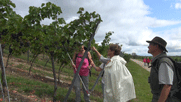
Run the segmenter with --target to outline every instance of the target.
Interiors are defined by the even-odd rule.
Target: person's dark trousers
[[[104,84],[101,80],[102,89],[103,95],[103,100],[104,98]]]
[[[76,97],[75,102],[81,102],[81,84],[80,86],[81,81],[80,81],[79,77],[77,77],[74,84],[75,91]],[[80,76],[87,90],[88,90],[89,76]],[[82,86],[83,91],[84,95],[84,98],[85,102],[90,102],[89,97],[83,85]]]
[[[181,102],[181,101],[173,97],[172,98],[170,97],[169,96],[165,102]],[[158,95],[154,95],[153,93],[153,97],[151,102],[158,102],[159,96]]]

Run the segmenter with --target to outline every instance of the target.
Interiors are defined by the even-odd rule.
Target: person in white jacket
[[[104,83],[104,102],[126,102],[135,98],[136,98],[135,89],[133,79],[131,74],[125,65],[127,63],[123,58],[119,56],[121,49],[121,47],[117,44],[111,44],[109,48],[108,55],[110,59],[107,63],[104,69],[104,77],[103,75]],[[105,57],[100,57],[102,56],[95,48],[94,50],[97,54],[100,60]],[[94,64],[95,69],[100,69],[98,66],[97,68]]]

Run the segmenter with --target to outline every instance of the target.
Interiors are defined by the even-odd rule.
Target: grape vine
[[[80,16],[76,19],[68,23],[62,18],[57,18],[63,13],[60,7],[50,2],[44,3],[39,7],[29,6],[29,14],[24,17],[22,17],[14,11],[13,11],[12,7],[14,8],[17,6],[10,0],[0,0],[0,27],[1,25],[0,32],[0,43],[9,46],[9,56],[16,55],[20,55],[28,51],[33,54],[33,58],[30,60],[31,64],[29,70],[29,74],[31,73],[32,67],[35,60],[40,54],[45,54],[51,60],[54,79],[54,90],[53,101],[55,102],[56,100],[57,81],[56,74],[54,66],[55,60],[60,66],[58,74],[58,79],[59,79],[61,67],[71,62],[66,55],[67,52],[72,56],[74,55],[72,51],[76,50],[80,47],[80,43],[88,46],[91,35],[95,33],[94,29],[99,21],[103,22],[102,21],[100,15],[95,12],[84,11],[84,8],[79,8],[77,14]],[[44,25],[40,23],[47,18],[54,20],[48,25]],[[113,33],[108,33],[106,40],[103,43],[103,45],[109,43],[110,39],[107,38]],[[94,38],[90,45],[96,45]],[[64,45],[67,49],[67,51],[63,47]],[[7,62],[8,64],[8,59]]]

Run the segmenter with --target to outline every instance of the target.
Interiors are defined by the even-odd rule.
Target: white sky
[[[103,21],[100,25],[95,38],[96,42],[99,43],[103,41],[106,32],[112,31],[114,32],[111,38],[111,43],[118,43],[123,45],[122,50],[123,52],[131,54],[134,52],[138,55],[151,55],[147,53],[148,49],[148,45],[145,40],[151,40],[154,36],[159,36],[163,38],[167,41],[167,45],[168,55],[181,55],[181,0],[124,0],[12,0],[16,5],[15,12],[23,17],[28,14],[29,6],[33,6],[40,7],[42,3],[45,3],[49,1],[56,4],[58,6],[60,6],[63,12],[59,17],[64,17],[67,23],[77,18],[78,16],[76,13],[80,7],[83,7],[85,11],[91,12],[95,11],[100,14]],[[47,19],[41,23],[47,24],[51,23],[51,20]]]

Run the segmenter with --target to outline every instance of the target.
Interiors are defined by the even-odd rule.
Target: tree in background
[[[135,59],[137,56],[137,54],[133,52],[132,55],[133,58]]]
[[[100,50],[100,52],[103,56],[107,56],[107,52],[109,48],[109,44],[111,43],[109,43],[111,39],[110,37],[114,32],[113,31],[109,31],[108,34],[107,32],[105,38],[101,44],[101,46],[98,50],[99,52]]]

